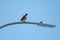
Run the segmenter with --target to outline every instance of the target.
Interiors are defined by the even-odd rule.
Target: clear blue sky
[[[0,25],[3,25],[7,23],[20,21],[21,17],[26,13],[28,13],[28,16],[27,21],[36,22],[44,21],[43,22],[45,23],[52,24],[56,25],[56,28],[52,28],[42,27],[40,25],[40,27],[36,25],[26,24],[24,24],[20,25],[22,24],[18,25],[12,25],[7,27],[0,30],[0,40],[60,40],[59,36],[60,38],[60,0],[0,0]]]

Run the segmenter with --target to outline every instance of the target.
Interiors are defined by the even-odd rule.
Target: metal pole
[[[16,24],[35,24],[39,26],[46,27],[53,28],[57,26],[53,25],[47,24],[42,23],[30,22],[14,22],[10,23],[0,26],[0,30],[1,29],[8,26]]]

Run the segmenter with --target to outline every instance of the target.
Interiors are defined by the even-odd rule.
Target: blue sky
[[[60,38],[60,30],[59,32],[60,28],[60,23],[59,25],[60,21],[60,0],[0,0],[0,25],[4,25],[4,24],[12,22],[16,22],[20,21],[21,17],[26,13],[28,13],[28,17],[26,21],[37,22],[43,21],[45,23],[52,24],[56,25],[56,28],[51,28],[43,27],[35,25],[28,24],[24,24],[20,25],[22,24],[16,25],[12,25],[7,27],[0,30],[0,40],[60,40],[59,36]]]

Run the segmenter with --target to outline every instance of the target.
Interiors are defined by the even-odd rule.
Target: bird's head
[[[29,14],[26,13],[25,15],[27,16]]]

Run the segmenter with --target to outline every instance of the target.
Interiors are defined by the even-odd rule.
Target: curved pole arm
[[[41,23],[31,22],[13,22],[11,23],[10,23],[0,26],[0,30],[1,29],[8,26],[16,24],[35,24],[39,26],[46,27],[48,27],[53,28],[57,26],[53,25]]]

